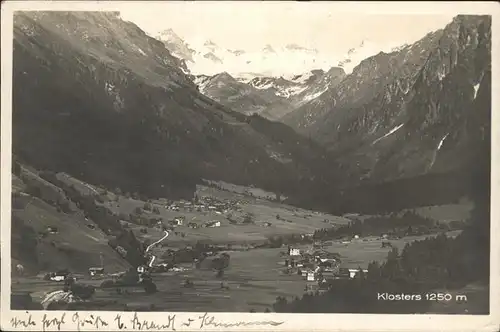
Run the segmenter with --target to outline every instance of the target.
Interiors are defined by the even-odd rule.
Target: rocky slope
[[[153,197],[192,196],[195,184],[205,178],[241,184],[252,184],[274,191],[292,192],[315,176],[324,165],[325,155],[321,147],[281,124],[274,124],[255,116],[249,117],[233,111],[199,93],[182,60],[171,55],[161,42],[148,36],[134,24],[120,20],[116,13],[84,12],[25,12],[16,14],[14,28],[13,151],[24,162],[43,170],[64,171],[87,182],[131,192],[141,192]]]
[[[300,132],[317,140],[336,153],[351,181],[366,179],[378,181],[438,172],[446,172],[459,168],[474,158],[474,153],[488,141],[491,107],[491,18],[487,16],[468,16],[460,15],[442,30],[429,34],[419,41],[389,54],[381,53],[364,61],[338,85],[285,117],[284,121]]]
[[[315,70],[288,78],[280,77],[267,77],[263,76],[246,78],[235,78],[226,72],[212,76],[200,75],[196,76],[195,82],[198,86],[200,92],[228,107],[244,114],[258,114],[271,120],[279,120],[305,103],[318,97],[330,88],[340,83],[345,76],[343,69],[335,67],[325,72],[321,70]]]
[[[290,106],[286,98],[277,95],[270,91],[265,91],[258,89],[251,85],[241,82],[237,80],[227,73],[224,72],[213,76],[207,76],[201,75],[196,77],[195,82],[198,86],[201,93],[222,104],[234,110],[247,115],[257,114],[273,120],[278,119],[281,114],[286,113]]]
[[[14,271],[17,264],[22,264],[25,274],[36,274],[41,270],[54,272],[68,267],[71,271],[87,274],[90,267],[100,267],[103,263],[107,273],[119,272],[130,268],[130,263],[116,251],[108,245],[109,238],[93,220],[86,219],[83,212],[72,202],[68,198],[62,189],[41,178],[34,172],[25,168],[13,175],[12,204],[12,238],[11,242],[12,270]]]

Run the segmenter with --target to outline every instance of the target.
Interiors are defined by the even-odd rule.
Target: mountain
[[[237,80],[227,73],[225,72],[210,77],[202,75],[196,77],[195,82],[198,86],[200,92],[218,102],[234,110],[247,115],[257,114],[267,118],[275,120],[282,114],[286,112],[290,106],[285,98],[277,95],[270,91],[264,91],[256,88],[249,84],[246,84]]]
[[[341,83],[327,90],[324,94],[290,114],[283,120],[301,132],[307,132],[310,127],[312,131],[317,121],[322,121],[325,114],[334,113],[332,109],[348,109],[362,105],[371,100],[379,93],[385,91],[387,84],[398,78],[403,87],[407,86],[412,77],[416,74],[428,55],[432,47],[436,46],[440,35],[440,31],[426,35],[423,39],[399,52],[386,53],[380,52],[376,55],[365,59],[354,68],[353,72],[345,77]],[[345,111],[338,119],[340,125],[349,111]]]
[[[14,28],[13,102],[13,152],[24,163],[40,169],[68,173],[87,182],[131,192],[139,192],[151,197],[192,197],[195,186],[203,178],[245,185],[252,184],[268,190],[291,195],[313,179],[321,178],[328,158],[323,148],[308,139],[302,137],[283,124],[270,122],[256,115],[248,116],[234,111],[199,93],[193,77],[186,73],[183,61],[171,55],[162,42],[148,36],[133,23],[121,21],[117,13],[93,12],[20,12],[15,15]]]
[[[338,55],[324,54],[315,49],[296,44],[289,44],[282,46],[266,45],[260,49],[246,50],[238,50],[228,49],[220,46],[212,40],[188,42],[177,35],[171,28],[157,34],[156,38],[164,43],[166,48],[175,56],[185,61],[191,72],[196,75],[202,75],[213,76],[219,73],[226,72],[237,79],[245,77],[255,78],[264,77],[292,77],[302,73],[318,70],[328,70],[333,67],[339,67],[347,72],[351,72],[353,67],[366,57],[374,54],[380,50],[369,42],[364,42],[357,47],[344,54],[340,51]]]
[[[443,29],[429,34],[414,44],[401,47],[390,53],[380,53],[363,61],[339,84],[284,117],[283,121],[305,135],[311,137],[324,145],[337,156],[351,183],[365,179],[371,181],[382,181],[425,174],[449,172],[457,169],[474,160],[476,154],[488,141],[490,127],[491,99],[491,18],[487,16],[471,16],[459,15]]]
[[[244,114],[258,114],[271,120],[278,120],[304,103],[317,97],[326,91],[329,87],[333,87],[345,77],[345,72],[340,68],[331,68],[327,73],[322,70],[313,70],[307,73],[286,79],[282,77],[268,77],[234,78],[229,73],[225,72],[213,76],[199,75],[195,80],[200,92],[228,107]]]
[[[57,271],[68,267],[73,271],[87,274],[90,267],[98,267],[104,264],[107,273],[119,272],[131,267],[130,263],[116,251],[108,245],[109,238],[94,220],[89,220],[79,208],[67,198],[63,190],[42,178],[31,170],[24,168],[16,175],[12,175],[13,180],[12,195],[12,239],[11,244],[13,269],[18,263],[22,264],[27,274],[37,274],[40,270],[47,271]]]
[[[193,57],[196,53],[196,51],[190,48],[188,44],[182,39],[171,29],[167,29],[159,33],[156,39],[160,40],[164,43],[166,48],[171,52],[171,54],[177,57],[186,61],[193,61]]]
[[[257,77],[252,79],[248,83],[258,89],[272,92],[278,96],[284,97],[290,100],[292,107],[296,108],[304,103],[314,99],[320,96],[324,92],[340,83],[345,76],[344,69],[337,67],[332,67],[326,72],[320,69],[312,70],[306,73],[295,75],[286,79],[283,77],[276,78],[272,77]]]

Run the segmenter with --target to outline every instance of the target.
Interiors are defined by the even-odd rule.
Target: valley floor
[[[125,196],[106,193],[100,204],[117,215],[123,216],[126,220],[121,220],[140,240],[151,244],[165,237],[164,225],[170,227],[168,236],[152,248],[150,253],[155,257],[155,264],[161,263],[167,251],[193,246],[197,241],[226,246],[225,252],[230,255],[230,263],[222,276],[216,276],[216,272],[209,268],[196,268],[193,263],[175,264],[181,270],[151,273],[158,290],[155,294],[146,294],[143,289],[123,288],[120,294],[116,289],[103,289],[99,287],[103,281],[110,278],[109,274],[127,270],[130,266],[113,250],[107,244],[108,238],[101,230],[87,227],[89,222],[82,214],[64,214],[37,198],[27,197],[29,203],[13,211],[13,215],[40,232],[53,225],[58,228],[58,234],[48,234],[38,246],[38,255],[45,258],[45,267],[37,276],[12,276],[12,293],[30,293],[34,303],[40,303],[47,293],[62,289],[62,283],[44,280],[44,274],[68,267],[79,283],[96,286],[96,291],[91,302],[87,303],[88,309],[97,310],[138,310],[179,311],[233,311],[240,312],[273,310],[272,306],[277,297],[291,298],[303,296],[308,285],[317,284],[296,273],[285,273],[286,244],[278,248],[257,248],[272,236],[301,235],[312,235],[315,230],[348,224],[351,219],[289,206],[269,198],[268,193],[251,193],[231,192],[227,189],[199,186],[196,194],[202,202],[192,203],[161,200],[146,202]],[[382,246],[383,238],[374,236],[348,240],[335,240],[323,241],[323,250],[340,256],[342,268],[367,268],[371,261],[384,261],[391,248]],[[93,195],[103,191],[64,174],[58,174],[59,179],[76,187],[84,195]],[[406,243],[436,235],[409,236],[390,240],[392,246],[402,250]],[[99,265],[99,259],[103,259],[103,265],[108,275],[101,279],[93,279],[88,274],[88,269]],[[141,225],[131,222],[129,218],[134,212],[146,219],[151,218],[160,219],[161,223]],[[313,251],[312,244],[297,244],[292,246],[302,252]],[[21,194],[25,189],[19,178],[14,177],[15,191]],[[221,222],[219,227],[204,227],[205,223],[213,221]],[[79,262],[73,259],[76,255],[83,258],[86,252],[93,254]],[[179,225],[172,226],[172,221],[180,217],[184,221]],[[457,236],[460,230],[447,232],[447,236]],[[193,282],[193,287],[183,287],[186,280]],[[196,228],[189,227],[189,223],[196,224]],[[457,209],[447,207],[444,211]],[[249,217],[252,222],[244,223]],[[13,259],[13,266],[19,262]]]
[[[285,251],[285,248],[267,248],[244,251],[225,251],[231,255],[230,264],[222,278],[217,278],[214,271],[205,269],[196,269],[192,264],[183,264],[184,271],[155,273],[152,278],[158,288],[158,293],[148,295],[141,290],[130,290],[130,293],[117,294],[115,290],[97,288],[93,301],[117,301],[113,305],[126,306],[127,310],[146,310],[171,311],[221,311],[247,312],[253,309],[258,312],[263,312],[266,308],[271,310],[276,297],[281,296],[291,299],[304,294],[306,285],[315,283],[306,281],[304,277],[296,274],[284,275],[284,260],[280,253]],[[366,241],[353,242],[347,245],[335,242],[325,250],[340,253],[343,267],[351,268],[366,267],[370,261],[382,261],[387,257],[388,248],[381,248],[381,241],[373,238]],[[47,292],[55,291],[62,288],[61,283],[43,280],[43,275],[27,278],[14,277],[12,284],[13,292],[30,292],[34,302],[41,302]],[[103,280],[93,280],[85,274],[75,274],[79,283],[90,284],[98,287]],[[407,243],[424,237],[409,237],[392,242],[394,246],[400,249]],[[194,288],[186,288],[182,285],[187,278],[194,283]],[[435,310],[447,310],[436,303]],[[454,231],[447,234],[454,237],[460,231]],[[451,311],[464,307],[455,304]],[[221,289],[221,282],[229,288]],[[107,306],[96,310],[107,310]],[[307,251],[307,245],[300,248]],[[88,308],[94,310],[90,302]]]

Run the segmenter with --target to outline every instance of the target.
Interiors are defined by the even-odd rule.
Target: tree
[[[62,212],[67,213],[73,212],[72,211],[70,205],[68,201],[63,201],[63,202],[59,204],[61,208]]]
[[[254,215],[252,213],[248,213],[244,216],[243,221],[243,223],[247,224],[254,223]]]
[[[273,304],[273,308],[275,312],[284,312],[286,309],[288,303],[286,298],[281,296],[278,296],[276,299],[275,303]]]
[[[12,165],[13,168],[12,169],[13,174],[19,177],[21,174],[21,168],[20,164],[16,161],[14,161]]]
[[[372,261],[368,266],[368,268],[367,279],[372,280],[379,280],[381,275],[380,264],[376,261]]]
[[[36,186],[37,185],[28,184],[27,188],[27,192],[31,195],[36,197],[41,198],[42,194],[40,187]]]
[[[363,280],[366,278],[365,273],[362,268],[358,266],[358,271],[359,271],[356,276],[358,279]]]

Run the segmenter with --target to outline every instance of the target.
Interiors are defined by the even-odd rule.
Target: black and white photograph
[[[108,9],[42,10],[14,10],[12,14],[10,111],[2,109],[2,126],[11,121],[8,139],[2,129],[2,148],[9,140],[9,156],[2,149],[2,182],[10,188],[7,220],[2,218],[2,232],[11,242],[2,244],[2,279],[10,281],[10,310],[25,312],[189,312],[277,314],[368,314],[491,315],[491,272],[492,108],[492,12],[468,13],[460,9],[437,12],[337,12],[333,3],[263,1],[251,3],[137,2],[135,7],[109,5]]]

